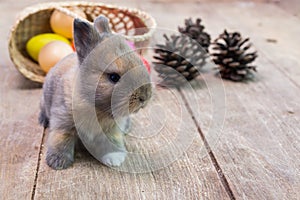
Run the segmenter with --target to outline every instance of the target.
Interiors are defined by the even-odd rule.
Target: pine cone
[[[226,30],[214,41],[213,46],[214,53],[212,53],[213,61],[218,65],[220,73],[222,78],[229,79],[236,81],[240,81],[251,78],[253,76],[252,71],[256,71],[256,67],[249,64],[255,60],[257,56],[256,52],[247,53],[247,50],[251,47],[251,43],[248,43],[249,39],[250,38],[242,39],[241,34],[237,32],[229,33]]]
[[[204,32],[204,28],[206,28],[202,25],[201,24],[201,19],[199,18],[196,19],[196,23],[193,22],[191,18],[185,20],[185,27],[178,27],[179,32],[187,35],[198,42],[206,51],[207,52],[210,45],[211,39],[210,35],[208,33]]]
[[[206,63],[205,60],[208,56],[208,55],[199,44],[186,35],[181,35],[179,36],[173,35],[169,38],[164,34],[166,41],[164,45],[158,44],[155,50],[156,56],[155,54],[154,58],[159,61],[154,62],[154,69],[158,72],[159,76],[163,79],[163,83],[169,86],[174,86],[178,87],[182,85],[188,81],[192,80],[199,75],[199,69]]]

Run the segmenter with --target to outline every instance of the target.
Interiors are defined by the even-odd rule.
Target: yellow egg
[[[74,18],[63,13],[57,10],[55,10],[52,14],[50,20],[50,24],[53,31],[54,32],[68,38],[73,38],[73,24]],[[74,12],[80,16],[84,18],[86,18],[86,16],[84,12],[78,9],[74,9],[69,9]]]
[[[41,50],[38,57],[38,61],[40,65],[40,66],[46,73],[56,64],[63,58],[68,55],[72,53],[73,53],[72,47],[69,45],[63,42],[59,41],[53,41],[44,46]]]
[[[38,56],[40,51],[44,46],[50,42],[58,40],[64,42],[68,44],[71,44],[69,40],[66,38],[60,35],[52,33],[43,33],[45,34],[40,34],[33,37],[26,43],[26,49],[31,58],[35,60],[36,61],[38,61]]]

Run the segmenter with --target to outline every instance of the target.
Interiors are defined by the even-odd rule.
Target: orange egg
[[[63,58],[68,55],[72,53],[73,53],[72,47],[69,45],[63,42],[59,41],[53,41],[44,46],[41,50],[38,57],[38,61],[40,66],[46,73],[56,64]]]
[[[50,25],[53,31],[54,32],[68,38],[73,38],[73,24],[74,18],[63,13],[57,10],[55,10],[52,14],[50,18]],[[78,9],[69,9],[74,12],[80,16],[84,18],[86,18],[86,16],[84,12]]]

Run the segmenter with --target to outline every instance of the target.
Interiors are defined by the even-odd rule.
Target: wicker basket
[[[26,51],[26,42],[32,37],[38,34],[52,32],[49,21],[52,13],[55,9],[59,9],[70,15],[75,14],[71,12],[68,13],[68,8],[76,7],[76,9],[81,9],[86,15],[88,20],[92,21],[101,14],[109,18],[111,27],[113,31],[124,34],[127,39],[133,41],[137,48],[145,47],[149,44],[149,40],[151,37],[156,26],[156,22],[150,15],[135,9],[131,9],[99,3],[87,2],[60,2],[56,3],[44,3],[29,7],[23,10],[11,31],[9,42],[9,51],[11,59],[17,68],[24,76],[33,81],[43,83],[46,74],[35,61],[31,59]]]

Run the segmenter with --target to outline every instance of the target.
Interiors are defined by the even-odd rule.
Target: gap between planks
[[[217,173],[224,188],[227,193],[227,194],[231,200],[235,200],[236,199],[230,187],[225,175],[224,174],[219,164],[206,139],[200,127],[195,118],[192,110],[186,98],[180,89],[178,89],[179,92],[192,119],[195,125],[196,126],[201,139],[203,142],[206,150],[213,165],[214,166]]]
[[[37,183],[39,171],[40,167],[41,157],[43,149],[45,137],[46,130],[44,127],[41,141],[39,148],[38,155],[38,160],[36,170],[34,181],[33,187],[32,190],[31,200],[34,200],[35,196],[35,194]]]

